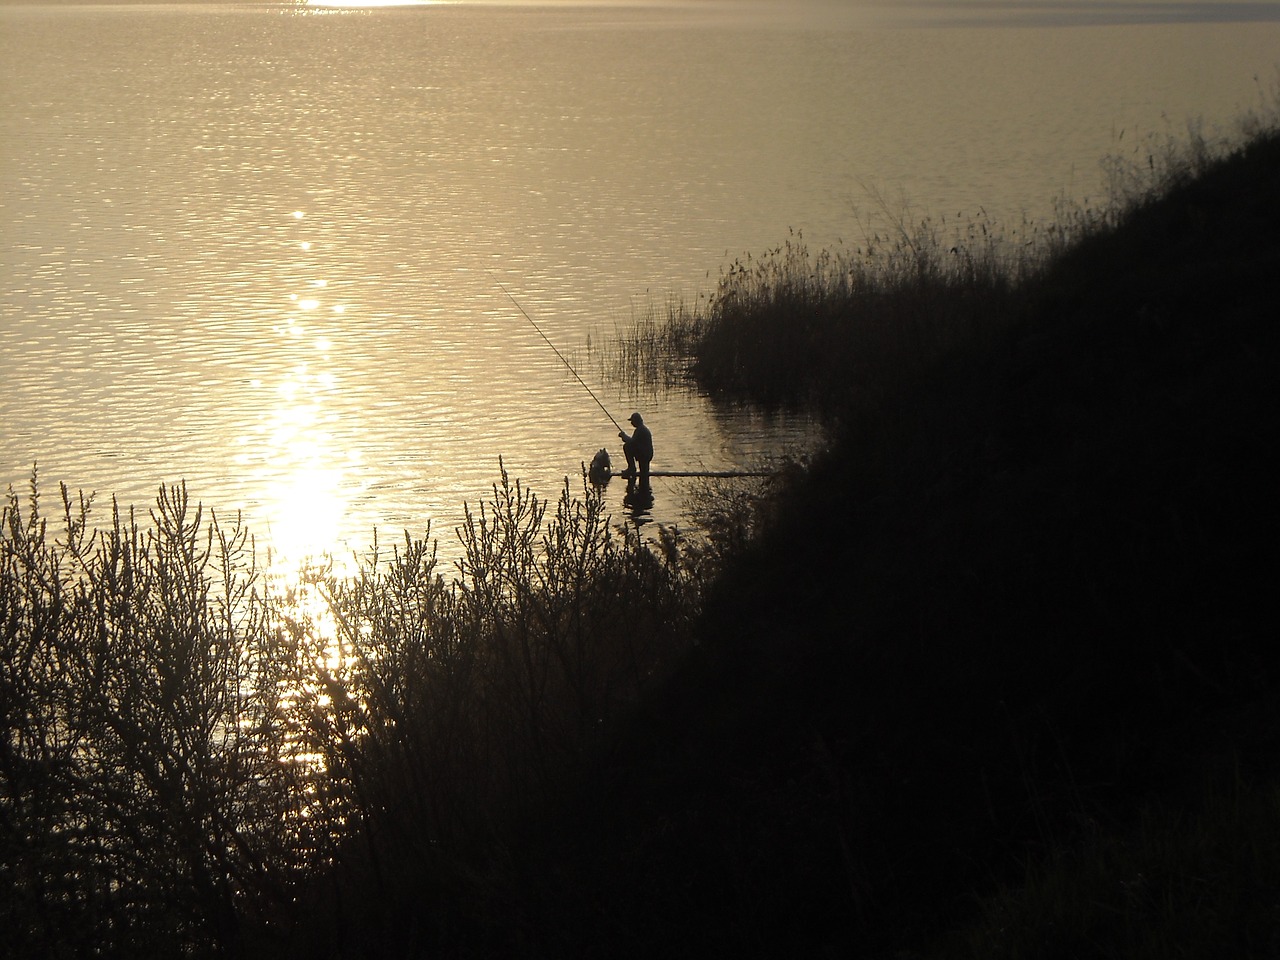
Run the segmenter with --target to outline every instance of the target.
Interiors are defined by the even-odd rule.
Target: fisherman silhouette
[[[629,478],[640,477],[647,483],[649,475],[650,463],[653,457],[653,445],[651,431],[644,424],[640,413],[634,412],[629,419],[635,430],[631,436],[620,430],[619,435],[623,442],[623,449],[627,462],[627,467],[622,476]]]

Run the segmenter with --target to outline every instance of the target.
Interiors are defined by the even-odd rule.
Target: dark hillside
[[[1269,137],[1132,211],[1120,227],[1082,241],[1018,296],[1015,318],[999,336],[957,351],[884,408],[893,428],[851,416],[846,434],[782,508],[778,521],[715,591],[705,616],[703,654],[636,718],[631,734],[591,776],[588,797],[552,841],[558,870],[541,880],[554,906],[547,915],[576,955],[709,956],[891,955],[927,944],[973,915],[978,898],[1022,877],[1027,864],[1100,835],[1122,835],[1150,802],[1177,804],[1217,781],[1265,787],[1280,775],[1280,649],[1275,611],[1277,514],[1274,477],[1264,465],[1276,431],[1280,267],[1280,139]],[[1273,902],[1244,899],[1226,944],[1245,957],[1280,928]],[[540,871],[550,852],[538,844],[530,859]]]

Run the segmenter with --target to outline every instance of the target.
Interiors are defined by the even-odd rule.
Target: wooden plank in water
[[[648,475],[651,478],[762,478],[774,476],[775,472],[761,471],[679,471],[651,470]],[[623,472],[611,474],[614,478],[623,479],[630,479]]]

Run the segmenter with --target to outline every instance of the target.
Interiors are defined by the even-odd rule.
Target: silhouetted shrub
[[[553,510],[504,472],[491,501],[468,511],[459,535],[463,550],[457,579],[449,582],[438,572],[436,550],[425,541],[407,538],[384,559],[376,551],[355,577],[324,584],[337,636],[312,648],[316,680],[300,695],[300,715],[310,718],[302,737],[327,770],[350,830],[335,877],[363,904],[381,903],[378,915],[361,919],[390,943],[423,935],[407,932],[402,919],[410,913],[418,924],[457,924],[492,895],[468,892],[472,885],[498,884],[509,830],[525,812],[554,800],[612,727],[685,649],[698,598],[677,560],[611,534],[601,495],[590,489],[574,499],[567,484]]]
[[[115,506],[109,527],[91,527],[89,498],[73,499],[63,486],[60,516],[44,516],[34,478],[26,510],[12,493],[4,508],[0,546],[0,839],[6,952],[13,955],[121,954],[168,957],[197,943],[214,952],[235,952],[241,912],[268,913],[307,854],[299,842],[296,769],[289,762],[281,700],[283,675],[273,614],[254,564],[252,542],[238,520],[225,527],[190,501],[183,486],[162,489],[146,528]]]
[[[94,527],[90,499],[62,491],[61,514],[45,516],[34,476],[26,505],[10,492],[0,540],[0,873],[6,956],[233,955],[274,944],[346,943],[334,930],[348,931],[368,949],[407,942],[414,922],[451,923],[493,899],[484,875],[522,813],[554,799],[615,722],[684,651],[699,600],[678,550],[654,552],[634,538],[614,535],[598,492],[574,498],[567,483],[553,510],[503,472],[492,501],[466,513],[458,577],[447,581],[437,570],[434,544],[408,537],[386,557],[376,547],[351,578],[316,573],[292,585],[272,582],[258,565],[252,540],[239,520],[226,525],[191,501],[184,486],[162,488],[146,524],[114,505],[110,525]],[[446,891],[450,910],[409,908],[431,890]]]

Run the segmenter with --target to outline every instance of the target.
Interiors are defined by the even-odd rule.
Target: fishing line
[[[561,361],[568,369],[619,431],[624,432],[621,427],[569,362],[561,353],[533,319],[497,277],[491,273],[491,277],[497,285],[529,322]]]

